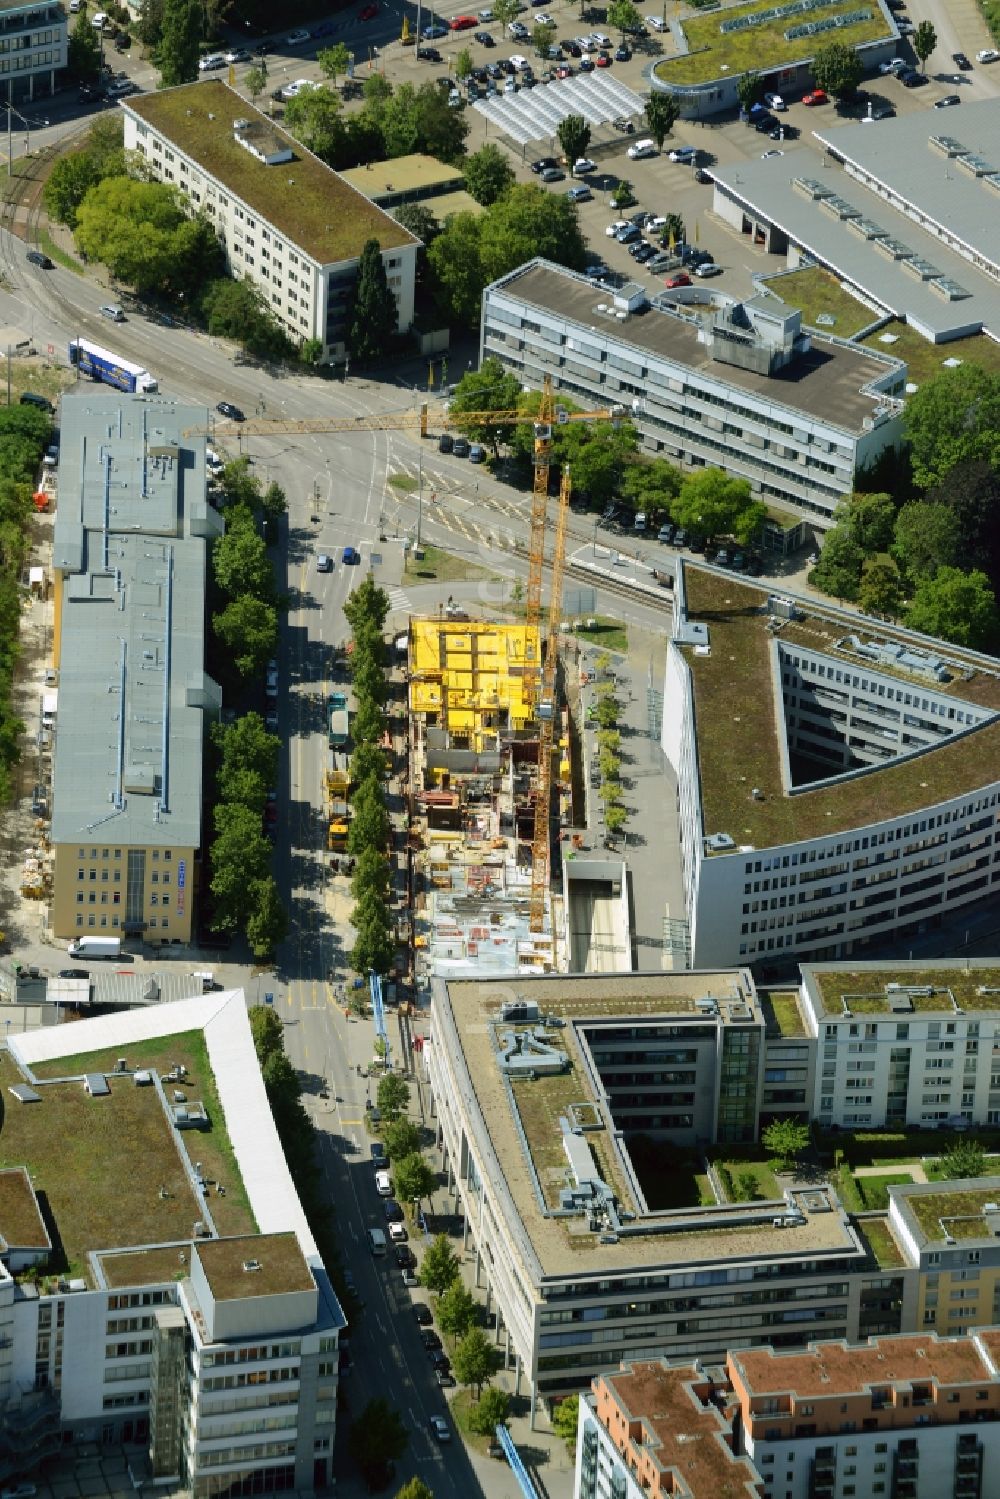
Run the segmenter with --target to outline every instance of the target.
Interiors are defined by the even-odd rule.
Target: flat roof
[[[589,342],[623,346],[640,353],[676,362],[692,372],[749,393],[791,413],[802,412],[851,434],[858,434],[884,398],[863,392],[864,385],[887,374],[887,365],[859,346],[849,348],[814,333],[810,350],[770,375],[716,361],[699,338],[699,327],[690,320],[651,306],[619,323],[597,311],[598,304],[607,304],[610,294],[575,273],[537,259],[487,289],[490,295],[513,297],[587,331]]]
[[[990,99],[949,110],[924,110],[868,125],[854,123],[813,131],[823,150],[804,144],[785,144],[784,155],[711,168],[717,192],[740,203],[780,229],[816,261],[928,336],[942,342],[982,329],[1000,333],[1000,282],[934,233],[934,225],[985,261],[997,264],[995,224],[1000,213],[1000,192],[987,173],[978,176],[931,142],[934,137],[950,138],[1000,175],[1000,99]],[[819,191],[843,201],[835,207],[796,182],[815,184]],[[945,295],[941,282],[954,283],[955,295]],[[768,282],[780,296],[781,276]],[[891,255],[877,245],[895,241]],[[911,214],[923,215],[929,227],[923,228]],[[871,187],[857,173],[872,179]]]
[[[730,1352],[729,1365],[738,1369],[749,1397],[789,1393],[798,1397],[832,1398],[864,1393],[872,1387],[900,1383],[937,1381],[940,1385],[963,1385],[990,1381],[994,1375],[972,1337],[940,1338],[936,1334],[912,1333],[907,1335],[874,1337],[859,1345],[840,1341],[810,1342],[806,1350],[775,1351],[771,1346]]]
[[[950,682],[937,682],[858,658],[836,644],[851,635],[912,643],[893,627],[831,614],[817,599],[795,596],[803,618],[785,621],[776,638],[768,628],[768,596],[780,592],[683,561],[678,564],[686,595],[688,620],[707,625],[710,655],[699,655],[697,647],[681,646],[692,677],[704,835],[727,833],[737,844],[762,849],[883,822],[1000,780],[1000,717],[969,732],[904,759],[787,794],[782,773],[783,706],[772,668],[771,650],[775,642],[826,654],[833,662],[872,677],[893,678],[919,692],[923,689],[1000,712],[1000,678],[959,648],[941,642],[938,654],[957,668]]]
[[[803,1254],[860,1254],[837,1202],[821,1190],[813,1211],[803,1210],[801,1223],[776,1225],[774,1203],[747,1208],[714,1208],[650,1213],[644,1221],[651,1231],[622,1235],[612,1244],[589,1230],[586,1214],[561,1219],[551,1215],[568,1172],[559,1120],[574,1106],[585,1108],[588,1124],[584,1136],[601,1179],[613,1190],[622,1210],[637,1213],[642,1209],[613,1148],[613,1120],[605,1118],[605,1104],[579,1043],[576,1027],[616,1018],[717,1020],[698,1007],[699,998],[740,1003],[753,1017],[753,985],[743,969],[676,973],[537,977],[527,985],[519,981],[433,980],[437,1016],[433,1041],[461,1056],[466,1074],[461,1087],[473,1098],[517,1218],[544,1277],[557,1279],[715,1260],[753,1258],[793,1259]],[[560,1072],[508,1083],[498,1064],[494,1030],[533,1030],[538,1021],[521,1026],[498,1019],[501,1004],[517,998],[537,1001],[541,1015],[564,1023],[545,1028],[550,1044],[567,1055],[570,1067]],[[544,1211],[532,1177],[547,1201]]]
[[[205,715],[219,696],[204,666],[204,600],[207,584],[208,538],[222,527],[206,515],[203,438],[184,438],[184,429],[207,430],[205,407],[85,388],[61,402],[60,495],[53,542],[53,566],[61,575],[60,679],[54,765],[53,842],[195,849],[201,843],[202,761]]]
[[[33,1248],[47,1250],[52,1246],[42,1217],[36,1195],[31,1185],[26,1169],[22,1167],[0,1169],[0,1237],[7,1248]],[[31,1105],[8,1105],[3,1107],[31,1107]]]
[[[994,1244],[1000,1229],[1000,1176],[995,1176],[930,1183],[899,1184],[890,1187],[890,1221],[894,1211],[898,1213],[918,1249],[928,1245],[975,1241]]]
[[[601,1376],[596,1383],[599,1400],[602,1386],[629,1421],[642,1420],[644,1431],[638,1439],[643,1455],[659,1469],[676,1472],[681,1483],[662,1487],[659,1492],[691,1499],[728,1499],[759,1494],[757,1475],[747,1455],[737,1455],[727,1441],[731,1425],[722,1411],[710,1402],[703,1402],[691,1386],[705,1386],[705,1376],[699,1364],[673,1365],[653,1361],[626,1363],[619,1371]]]
[[[196,1242],[194,1251],[202,1265],[211,1293],[217,1302],[313,1290],[315,1282],[294,1233],[259,1235]]]
[[[936,1013],[972,1015],[1000,1012],[1000,967],[995,960],[979,958],[914,961],[855,963],[849,967],[833,964],[800,964],[801,979],[821,1018],[844,1019],[847,1008],[852,1015],[871,1014],[904,1021],[912,1014],[932,1016]],[[889,987],[895,985],[911,991],[904,996],[891,993]],[[917,992],[930,989],[932,993]]]
[[[380,196],[392,193],[415,191],[437,186],[447,188],[461,185],[464,179],[461,169],[441,162],[431,156],[421,153],[413,153],[388,160],[368,163],[362,166],[342,170],[338,175],[345,182],[368,198],[375,200]]]
[[[681,25],[687,48],[682,54],[658,62],[653,71],[659,82],[680,88],[757,70],[770,74],[793,67],[814,57],[818,47],[832,41],[853,47],[899,35],[894,23],[886,21],[886,13],[877,1],[862,7],[854,0],[821,0],[797,13],[779,14],[785,6],[772,0],[756,0],[751,4],[685,17]],[[813,35],[786,36],[789,30],[860,12],[860,17],[851,23]],[[750,26],[723,33],[720,25],[766,10],[780,12],[775,18],[756,26]]]
[[[357,259],[368,239],[377,238],[383,251],[415,243],[413,236],[400,225],[220,79],[202,80],[193,83],[133,96],[121,101],[122,108],[171,140],[176,147],[321,266]],[[293,160],[267,166],[236,140],[233,121],[245,118],[294,153]]]

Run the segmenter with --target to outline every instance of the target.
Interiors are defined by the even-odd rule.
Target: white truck
[[[117,937],[84,936],[69,942],[67,951],[71,957],[89,959],[117,959],[121,957],[121,939]]]

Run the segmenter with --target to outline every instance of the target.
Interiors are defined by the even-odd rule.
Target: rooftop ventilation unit
[[[243,1262],[242,1267],[243,1271],[247,1273],[253,1273],[261,1271],[262,1267],[261,1262],[256,1259],[248,1259]]]
[[[735,849],[735,841],[732,836],[727,833],[716,833],[706,837],[704,841],[708,850],[712,852],[729,851]]]

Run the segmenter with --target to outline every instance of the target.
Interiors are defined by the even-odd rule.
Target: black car
[[[443,1350],[434,1350],[430,1352],[430,1362],[435,1371],[450,1372],[451,1365],[449,1360]]]
[[[753,122],[755,130],[759,133],[769,133],[779,123],[773,115],[768,114],[757,117]]]
[[[443,1388],[450,1388],[455,1386],[456,1382],[449,1368],[435,1367],[435,1375],[438,1385]]]
[[[412,1250],[406,1245],[400,1244],[394,1245],[394,1255],[397,1266],[402,1269],[408,1268],[415,1263],[415,1257]]]
[[[503,75],[503,71],[499,63],[495,62],[491,62],[486,65],[485,71],[490,79],[499,80]]]
[[[418,47],[416,54],[418,60],[439,63],[442,61],[442,56],[438,48],[432,47]]]
[[[117,51],[122,52],[129,50],[132,40],[130,34],[126,32],[119,32],[114,39],[114,44]]]
[[[418,1325],[423,1328],[429,1327],[432,1323],[432,1314],[430,1309],[425,1303],[415,1302],[412,1305],[412,1313]]]
[[[568,53],[571,57],[578,59],[583,56],[582,48],[575,41],[565,41],[561,44],[564,51]]]
[[[965,52],[957,52],[953,55],[953,60],[961,71],[969,71],[973,67]]]
[[[622,62],[628,61],[631,56],[631,51],[627,46],[621,45],[615,50],[614,55],[615,61]]]
[[[216,411],[223,416],[233,421],[242,422],[246,420],[245,413],[237,406],[230,402],[224,400],[217,403]]]
[[[488,48],[495,47],[495,41],[491,33],[487,31],[478,31],[474,33],[474,39],[482,45]]]
[[[71,968],[59,971],[58,977],[62,979],[89,979],[90,975],[89,970],[78,968]]]
[[[443,1346],[439,1335],[434,1329],[425,1327],[420,1336],[423,1347],[429,1352],[433,1352],[441,1350]]]
[[[26,254],[26,261],[43,269],[48,270],[53,268],[53,262],[47,255],[42,252],[35,250],[29,250]]]
[[[442,433],[439,438],[439,452],[446,454],[452,453],[454,438],[448,433]]]
[[[383,1205],[384,1215],[387,1222],[391,1222],[402,1221],[404,1216],[402,1208],[398,1202],[391,1198],[385,1200]]]
[[[934,107],[938,109],[947,107],[960,105],[961,101],[960,96],[956,94],[951,94],[934,101]]]
[[[549,157],[543,157],[533,161],[530,165],[530,170],[537,175],[547,170],[557,167],[558,164],[555,158]]]
[[[499,64],[501,72],[509,76],[514,76],[517,70],[513,62],[509,59],[502,59]]]
[[[928,80],[926,75],[916,70],[912,70],[899,75],[903,86],[907,88],[913,88],[922,86],[927,84]]]
[[[713,179],[707,171],[700,167],[695,170],[694,176],[694,180],[698,183],[703,185],[712,183]]]
[[[488,76],[485,66],[473,69],[470,77],[478,83],[485,84]]]
[[[654,246],[647,243],[636,248],[634,258],[638,264],[644,264],[654,257],[658,252]]]

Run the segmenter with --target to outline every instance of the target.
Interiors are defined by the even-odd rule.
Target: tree
[[[683,219],[677,212],[671,211],[664,216],[664,222],[659,231],[661,243],[672,251],[685,242],[686,232]]]
[[[970,361],[953,368],[945,369],[920,384],[916,392],[907,399],[903,421],[909,443],[914,481],[925,488],[941,483],[957,465],[984,459],[995,470],[1000,470],[1000,376]]]
[[[995,592],[1000,585],[1000,471],[983,459],[958,464],[948,472],[943,482],[927,493],[928,502],[945,504],[953,514],[959,526],[961,541],[961,562],[966,569],[979,567],[988,574]]]
[[[352,59],[352,54],[346,44],[342,42],[337,42],[329,47],[321,49],[317,54],[317,61],[322,71],[331,81],[335,86],[340,75],[347,73]]]
[[[78,210],[87,193],[101,178],[92,154],[85,150],[60,156],[55,162],[45,185],[43,196],[46,210],[50,217],[72,229],[76,227]]]
[[[853,46],[844,43],[832,42],[820,48],[813,59],[812,71],[816,85],[836,99],[850,98],[854,96],[864,73],[864,62]]]
[[[213,626],[216,634],[225,646],[237,671],[241,676],[249,677],[259,673],[268,659],[274,655],[278,637],[277,612],[273,603],[246,595],[240,595],[230,600],[222,612],[213,617]]]
[[[555,40],[556,30],[554,24],[547,22],[542,22],[532,26],[531,37],[532,46],[537,56],[542,59],[547,58]]]
[[[426,247],[441,231],[441,226],[430,208],[425,203],[404,203],[393,211],[396,221],[418,239]]]
[[[775,1119],[762,1133],[762,1141],[770,1156],[773,1157],[778,1168],[783,1170],[792,1169],[809,1145],[810,1137],[808,1125],[790,1118],[786,1119]]]
[[[246,920],[246,931],[247,939],[254,957],[259,960],[270,956],[288,934],[288,914],[281,899],[274,876],[268,873],[263,879],[253,882],[250,887],[250,906]]]
[[[265,519],[276,522],[287,512],[287,497],[283,488],[275,481],[271,481],[261,496],[261,512]]]
[[[629,0],[612,0],[607,11],[607,22],[609,26],[620,32],[623,38],[627,34],[636,32],[642,26],[642,19],[635,5]]]
[[[748,114],[752,105],[760,100],[763,89],[763,80],[761,75],[754,71],[746,71],[738,78],[736,84],[736,93],[742,114]]]
[[[863,611],[870,614],[895,616],[898,612],[901,600],[902,588],[898,566],[890,554],[882,552],[868,559],[863,564],[857,602]]]
[[[564,1440],[571,1453],[575,1451],[579,1416],[579,1395],[572,1395],[562,1400],[553,1407],[551,1417],[552,1428],[555,1434]]]
[[[937,36],[935,28],[929,20],[923,20],[917,26],[911,37],[913,50],[923,68],[928,58],[937,46]]]
[[[721,469],[703,468],[684,478],[678,495],[671,507],[671,517],[680,525],[708,538],[718,535],[734,533],[741,517],[747,512],[754,513],[749,481],[731,477]]]
[[[420,1150],[420,1129],[406,1117],[399,1117],[387,1124],[383,1131],[383,1141],[389,1159],[393,1161],[400,1158],[404,1158]]]
[[[924,579],[918,584],[903,620],[908,627],[971,649],[991,651],[997,646],[1000,623],[995,596],[985,573],[977,569],[967,573],[950,566],[941,566],[933,577]]]
[[[833,527],[824,537],[818,561],[809,574],[809,581],[813,586],[834,597],[844,600],[853,600],[857,598],[862,567],[865,559],[863,551],[854,540],[847,525],[842,523]]]
[[[377,1105],[385,1123],[391,1123],[405,1113],[409,1106],[410,1094],[409,1086],[405,1079],[390,1073],[380,1079],[377,1091]]]
[[[391,1471],[390,1465],[403,1456],[408,1440],[408,1432],[399,1414],[382,1396],[369,1401],[361,1413],[354,1420],[348,1431],[348,1447],[351,1457],[358,1465],[371,1487],[380,1487]]]
[[[262,59],[261,64],[250,67],[244,77],[244,85],[251,99],[252,103],[256,106],[258,98],[265,90],[267,83],[267,71]]]
[[[943,1177],[952,1180],[977,1178],[987,1173],[986,1155],[983,1147],[976,1139],[966,1138],[957,1138],[941,1158],[939,1163]]]
[[[434,1499],[433,1493],[421,1479],[414,1477],[409,1480],[397,1491],[395,1499]]]
[[[366,848],[384,851],[388,843],[390,824],[380,787],[370,780],[365,782],[356,790],[352,799],[352,819],[348,846],[349,852],[358,855]]]
[[[499,4],[495,2],[492,7],[494,23],[502,32],[506,33],[507,26],[514,20],[518,18],[520,11],[520,0],[499,0]]]
[[[395,954],[395,945],[392,932],[383,908],[379,908],[378,903],[362,900],[352,911],[351,920],[356,932],[350,955],[351,966],[356,973],[363,976],[372,973],[384,977],[391,968]]]
[[[611,204],[617,211],[631,206],[637,201],[634,194],[632,183],[626,179],[619,179],[612,195]]]
[[[215,906],[214,927],[218,930],[234,930],[244,922],[249,905],[249,891],[254,881],[266,879],[271,848],[262,831],[259,813],[244,805],[223,803],[216,806],[214,813],[216,834],[211,851],[212,876],[210,886]]]
[[[494,1350],[482,1328],[473,1327],[456,1346],[453,1363],[456,1377],[462,1384],[474,1386],[477,1400],[480,1396],[483,1385],[488,1382],[494,1370],[495,1362]]]
[[[960,525],[952,509],[944,503],[925,500],[911,502],[901,508],[896,519],[892,551],[900,567],[914,583],[934,575],[940,565],[958,565],[962,552],[962,538]]]
[[[472,55],[468,48],[463,48],[456,55],[454,61],[454,71],[456,78],[463,83],[472,73],[474,66]]]
[[[393,1162],[393,1175],[398,1195],[407,1201],[429,1197],[437,1185],[437,1175],[417,1151]]]
[[[445,1334],[456,1339],[461,1339],[475,1324],[478,1318],[478,1306],[474,1297],[462,1281],[457,1275],[441,1294],[436,1307],[436,1316],[438,1324]]]
[[[492,1436],[497,1426],[505,1424],[509,1415],[510,1397],[506,1391],[498,1388],[487,1388],[469,1411],[469,1425],[474,1432],[483,1436]]]
[[[475,201],[484,206],[490,206],[506,193],[515,182],[515,173],[505,155],[495,144],[489,142],[466,159],[463,167],[466,188]]]
[[[734,1200],[738,1202],[751,1202],[758,1196],[758,1185],[757,1178],[754,1172],[750,1170],[746,1170],[737,1173],[734,1183]]]
[[[570,114],[561,121],[557,128],[556,133],[565,156],[570,165],[585,155],[591,141],[591,127],[584,117],[580,115]]]
[[[276,785],[280,744],[278,737],[267,731],[263,720],[259,714],[251,712],[243,715],[230,724],[213,724],[211,732],[212,743],[221,754],[218,783],[222,800],[232,800],[231,787],[236,778],[248,772],[258,777],[267,789]]]
[[[139,10],[138,18],[134,23],[135,31],[144,46],[152,52],[158,47],[162,33],[164,4],[166,0],[144,0]]]
[[[467,410],[483,413],[515,409],[519,406],[521,398],[521,385],[517,376],[507,372],[496,356],[488,356],[477,370],[466,371],[458,383],[450,401],[450,416],[454,419]],[[472,440],[490,446],[495,457],[499,456],[501,445],[509,441],[512,428],[508,425],[492,425],[486,422],[460,423],[460,431]]]
[[[658,149],[662,149],[665,138],[671,133],[680,113],[680,106],[674,95],[669,93],[653,92],[645,104],[646,120],[650,135],[657,145]]]
[[[167,88],[194,81],[198,76],[199,47],[204,10],[202,0],[163,0],[163,15],[160,40],[156,52],[156,61],[161,73],[159,87]]]
[[[273,1006],[257,1004],[250,1008],[248,1015],[251,1032],[258,1061],[261,1066],[273,1055],[284,1053],[284,1035],[283,1024]]]
[[[67,64],[72,77],[79,82],[85,82],[96,78],[100,70],[102,55],[98,30],[91,23],[87,14],[82,9],[78,15],[68,39]]]
[[[586,262],[586,243],[580,229],[576,206],[563,195],[552,195],[536,183],[518,183],[482,215],[479,248],[481,270],[489,283],[534,256],[540,256],[572,269],[582,270]]]
[[[428,247],[427,254],[440,314],[447,323],[468,327],[477,326],[480,318],[482,295],[487,279],[482,269],[480,253],[481,220],[471,212],[449,214],[443,229]]]
[[[310,150],[325,161],[331,161],[342,148],[345,137],[345,128],[342,116],[342,103],[340,97],[324,86],[304,87],[285,105],[284,124]]]
[[[853,493],[847,501],[842,515],[852,538],[867,556],[885,550],[892,544],[897,511],[895,503],[891,495],[881,492]]]
[[[356,637],[369,627],[381,633],[389,612],[389,599],[386,590],[377,584],[372,574],[368,573],[361,583],[344,603],[343,610],[349,626]]]
[[[244,595],[271,602],[274,595],[274,574],[264,541],[258,530],[252,513],[242,508],[228,511],[226,531],[215,543],[212,553],[212,562],[215,580],[220,589],[232,599]]]
[[[381,783],[386,773],[386,754],[375,744],[361,740],[356,745],[350,761],[351,781],[358,786],[370,778]]]
[[[389,285],[378,239],[367,240],[361,254],[356,282],[351,300],[347,341],[351,357],[361,363],[366,363],[383,357],[397,330],[399,310]]]
[[[158,292],[169,282],[174,271],[174,234],[185,217],[176,191],[167,184],[137,181],[124,177],[110,177],[100,181],[89,190],[77,209],[76,244],[89,260],[103,262],[117,280],[134,285],[141,294]]]
[[[425,1253],[421,1266],[421,1279],[423,1284],[434,1293],[440,1295],[457,1279],[459,1271],[459,1261],[446,1234],[440,1234],[435,1237]]]

